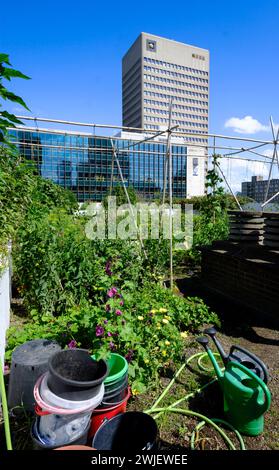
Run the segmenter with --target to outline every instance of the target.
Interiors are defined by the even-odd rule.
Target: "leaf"
[[[0,53],[0,63],[6,63],[7,65],[11,65],[9,61],[9,55],[4,53]]]
[[[0,95],[5,99],[7,99],[13,102],[15,102],[19,104],[25,108],[26,110],[30,111],[26,104],[21,97],[18,96],[13,93],[8,91],[7,89],[2,86],[0,86]]]
[[[2,73],[3,77],[9,80],[12,78],[20,78],[29,80],[30,78],[19,71],[11,68],[4,67]]]
[[[19,120],[15,115],[10,113],[6,111],[2,111],[4,112],[0,112],[0,115],[4,117],[17,124],[23,124],[22,121]]]
[[[128,369],[129,377],[130,375],[133,379],[136,375],[136,370],[135,366],[134,366],[131,364],[130,363]]]

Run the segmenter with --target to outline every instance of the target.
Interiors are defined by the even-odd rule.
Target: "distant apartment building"
[[[122,115],[123,126],[150,129],[165,129],[168,125],[169,104],[171,98],[173,99],[172,114],[172,125],[179,125],[178,132],[186,132],[194,134],[208,134],[209,84],[209,51],[204,49],[146,33],[141,33],[122,59]],[[185,141],[199,143],[206,143],[208,138],[194,135],[185,137]]]
[[[242,195],[247,196],[260,203],[264,202],[265,195],[267,190],[268,180],[263,180],[263,176],[252,176],[251,181],[249,182],[242,182]],[[271,179],[268,193],[267,198],[268,199],[275,195],[279,190],[279,179]],[[279,195],[271,201],[274,202],[279,202]]]
[[[101,201],[109,192],[111,186],[123,185],[116,165],[112,166],[113,151],[110,136],[99,136],[83,132],[26,127],[22,128],[10,129],[11,140],[17,145],[22,156],[31,161],[40,175],[72,191],[80,202],[89,201]],[[118,158],[121,166],[125,186],[133,187],[139,195],[145,199],[161,198],[163,192],[166,151],[166,137],[157,137],[150,141],[141,143],[146,135],[139,133],[121,132],[112,139],[118,154]],[[198,156],[199,148],[187,146],[180,138],[172,137],[172,160],[173,174],[172,189],[174,198],[185,198],[203,193],[205,178],[203,160]]]

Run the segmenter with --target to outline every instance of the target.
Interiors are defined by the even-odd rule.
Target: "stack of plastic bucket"
[[[89,433],[89,437],[93,437],[96,432],[103,422],[117,415],[126,411],[127,403],[130,396],[130,391],[128,385],[128,363],[124,357],[116,353],[112,353],[108,361],[109,373],[104,382],[105,391],[104,392],[104,396],[99,407],[94,409],[92,414],[91,425]]]
[[[39,378],[34,387],[34,396],[37,405],[35,409],[37,417],[32,427],[31,434],[35,448],[50,449],[61,446],[77,444],[86,444],[88,432],[90,427],[92,410],[99,406],[103,400],[105,388],[103,383],[108,373],[108,368],[105,361],[96,361],[91,358],[87,350],[79,349],[61,351],[50,358],[49,363],[49,371]]]

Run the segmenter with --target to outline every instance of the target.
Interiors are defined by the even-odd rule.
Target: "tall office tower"
[[[169,104],[171,98],[173,99],[172,114],[172,125],[179,125],[178,132],[185,132],[195,134],[208,133],[209,67],[209,51],[204,49],[145,33],[141,33],[122,59],[122,102],[123,126],[148,129],[165,129],[168,125]],[[185,136],[185,142],[207,144],[207,137]]]

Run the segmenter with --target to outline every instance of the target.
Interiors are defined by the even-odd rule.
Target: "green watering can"
[[[264,424],[264,413],[269,409],[271,402],[271,394],[266,384],[252,371],[240,363],[229,361],[223,374],[212,352],[208,346],[208,339],[205,337],[200,337],[196,339],[205,349],[212,363],[224,396],[224,412],[227,419],[237,430],[243,434],[251,436],[257,436],[263,432]]]

